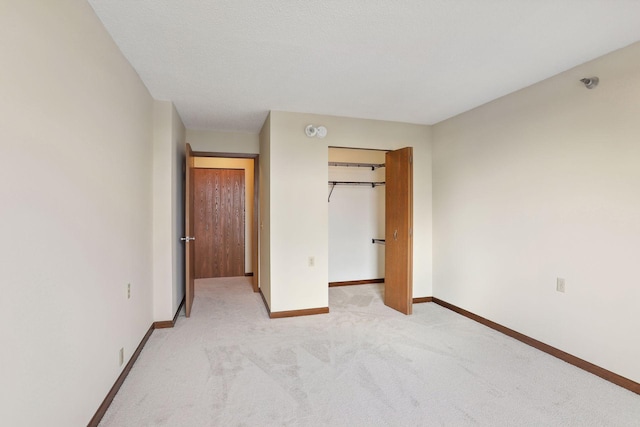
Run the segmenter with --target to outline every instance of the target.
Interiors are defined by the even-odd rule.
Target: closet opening
[[[330,296],[340,297],[343,307],[348,307],[351,301],[358,306],[369,305],[376,297],[371,291],[389,307],[405,314],[412,314],[413,269],[413,150],[410,146],[395,151],[329,147],[328,227],[329,233],[329,287],[352,285],[369,285],[369,295],[359,295],[357,291],[343,292],[331,292]]]
[[[385,270],[385,248],[384,244],[385,224],[385,150],[340,148],[329,147],[328,177],[329,259],[329,287],[365,284],[384,283]]]

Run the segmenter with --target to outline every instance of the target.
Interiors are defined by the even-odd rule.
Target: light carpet
[[[155,330],[100,425],[104,426],[402,426],[640,426],[640,396],[432,303],[415,304],[413,316],[405,316],[388,308],[382,302],[383,284],[329,288],[330,314],[270,320],[259,294],[253,293],[247,278],[196,280],[196,297],[190,319],[180,317],[173,329]]]

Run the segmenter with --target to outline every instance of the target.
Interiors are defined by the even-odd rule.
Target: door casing
[[[195,254],[193,242],[189,240],[194,236],[193,187],[193,178],[194,156],[190,145],[187,142],[185,153],[185,190],[184,194],[185,242],[185,313],[186,317],[190,317],[194,298],[194,292]]]

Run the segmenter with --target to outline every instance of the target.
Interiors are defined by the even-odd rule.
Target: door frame
[[[182,207],[184,210],[184,217],[185,227],[183,240],[185,241],[184,259],[185,263],[185,316],[189,318],[193,304],[195,287],[194,286],[194,249],[190,243],[193,238],[194,225],[193,216],[194,212],[193,208],[194,204],[193,192],[193,170],[194,158],[192,149],[189,143],[185,143],[185,157],[184,164],[185,168],[184,185],[184,193],[182,203]]]
[[[251,245],[252,262],[251,263],[253,276],[252,277],[252,287],[254,292],[259,292],[259,240],[259,154],[243,153],[233,153],[211,152],[193,151],[193,157],[204,157],[228,159],[253,159],[254,167],[254,187],[253,201],[254,205],[253,210],[252,226]]]

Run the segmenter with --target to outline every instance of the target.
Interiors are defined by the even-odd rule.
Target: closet
[[[379,150],[335,148],[329,148],[328,181],[329,251],[329,286],[349,284],[382,282],[385,276],[385,151]]]

